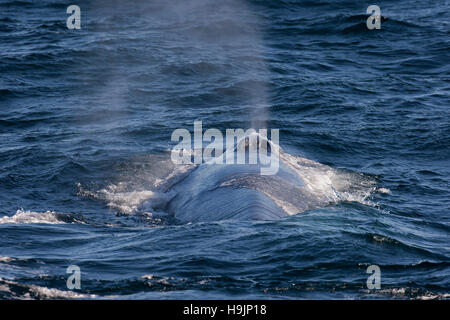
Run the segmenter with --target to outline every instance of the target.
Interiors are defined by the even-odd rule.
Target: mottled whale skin
[[[273,175],[261,175],[261,164],[226,164],[204,163],[192,170],[186,177],[171,188],[177,194],[169,203],[167,208],[169,212],[173,213],[176,219],[182,223],[227,220],[271,220],[284,218],[290,214],[272,199],[282,199],[289,196],[290,191],[297,197],[302,194],[303,184],[301,178],[280,159],[278,163],[278,171]],[[280,152],[279,147],[275,146],[269,141],[265,140],[271,147],[271,152]],[[238,142],[237,149],[243,144]],[[258,148],[262,145],[258,142]]]

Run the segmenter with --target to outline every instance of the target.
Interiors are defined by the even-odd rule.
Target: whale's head
[[[238,138],[235,146],[227,148],[223,154],[207,162],[207,164],[218,164],[216,163],[233,164],[239,166],[245,165],[247,170],[258,170],[261,175],[274,175],[278,172],[279,164],[279,156],[282,151],[278,144],[278,135],[276,135],[276,143],[268,139],[266,132],[263,134],[253,131],[245,136]]]
[[[250,134],[238,140],[237,145],[235,150],[238,152],[247,152],[247,153],[251,150],[256,150],[259,152],[264,152],[270,155],[273,147],[276,149],[271,141],[265,136],[259,133],[255,132],[251,132]]]

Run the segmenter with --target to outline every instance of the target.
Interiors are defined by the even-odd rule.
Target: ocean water
[[[151,299],[449,299],[450,289],[450,72],[450,3],[446,1],[336,1],[332,0],[306,1],[283,0],[75,1],[81,7],[81,30],[69,30],[66,25],[68,3],[50,0],[34,1],[0,0],[0,299],[96,298]],[[221,220],[181,223],[163,209],[175,195],[157,188],[179,173],[170,160],[171,134],[177,128],[193,129],[193,122],[201,119],[204,128],[280,128],[280,146],[296,166],[306,186],[327,200],[319,205],[278,220]],[[366,8],[374,3],[382,9],[381,30],[368,30]],[[289,203],[291,212],[298,208],[296,200],[267,182],[263,191]],[[367,289],[368,266],[377,265],[381,270],[380,289]],[[81,289],[67,288],[70,264],[81,269]],[[219,208],[220,199],[208,199]]]

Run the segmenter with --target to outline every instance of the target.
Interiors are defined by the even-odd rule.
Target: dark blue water
[[[450,286],[450,95],[450,5],[448,1],[270,1],[122,1],[75,1],[81,8],[82,30],[67,30],[68,4],[50,0],[34,1],[0,0],[0,298],[182,298],[287,298],[291,299],[378,298],[449,298]],[[160,212],[148,212],[139,208],[151,195],[152,188],[173,170],[167,157],[171,134],[177,128],[193,129],[193,120],[202,120],[204,128],[248,128],[254,123],[280,129],[280,146],[289,154],[303,157],[376,183],[369,193],[275,221],[217,221],[187,224],[176,223]],[[380,30],[366,29],[366,8],[373,3],[379,5],[383,16]],[[381,290],[369,290],[366,285],[368,265],[379,265],[381,272]],[[66,285],[68,265],[78,265],[81,270],[81,289],[69,290]]]

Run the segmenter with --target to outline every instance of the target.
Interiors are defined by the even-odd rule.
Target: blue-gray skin
[[[261,175],[260,164],[212,164],[204,163],[196,167],[181,181],[171,187],[176,195],[168,204],[167,210],[175,215],[176,220],[183,223],[206,221],[229,220],[270,220],[283,218],[289,215],[282,207],[283,203],[289,203],[290,207],[301,212],[308,209],[317,202],[307,193],[299,175],[280,159],[278,172],[274,175]]]

